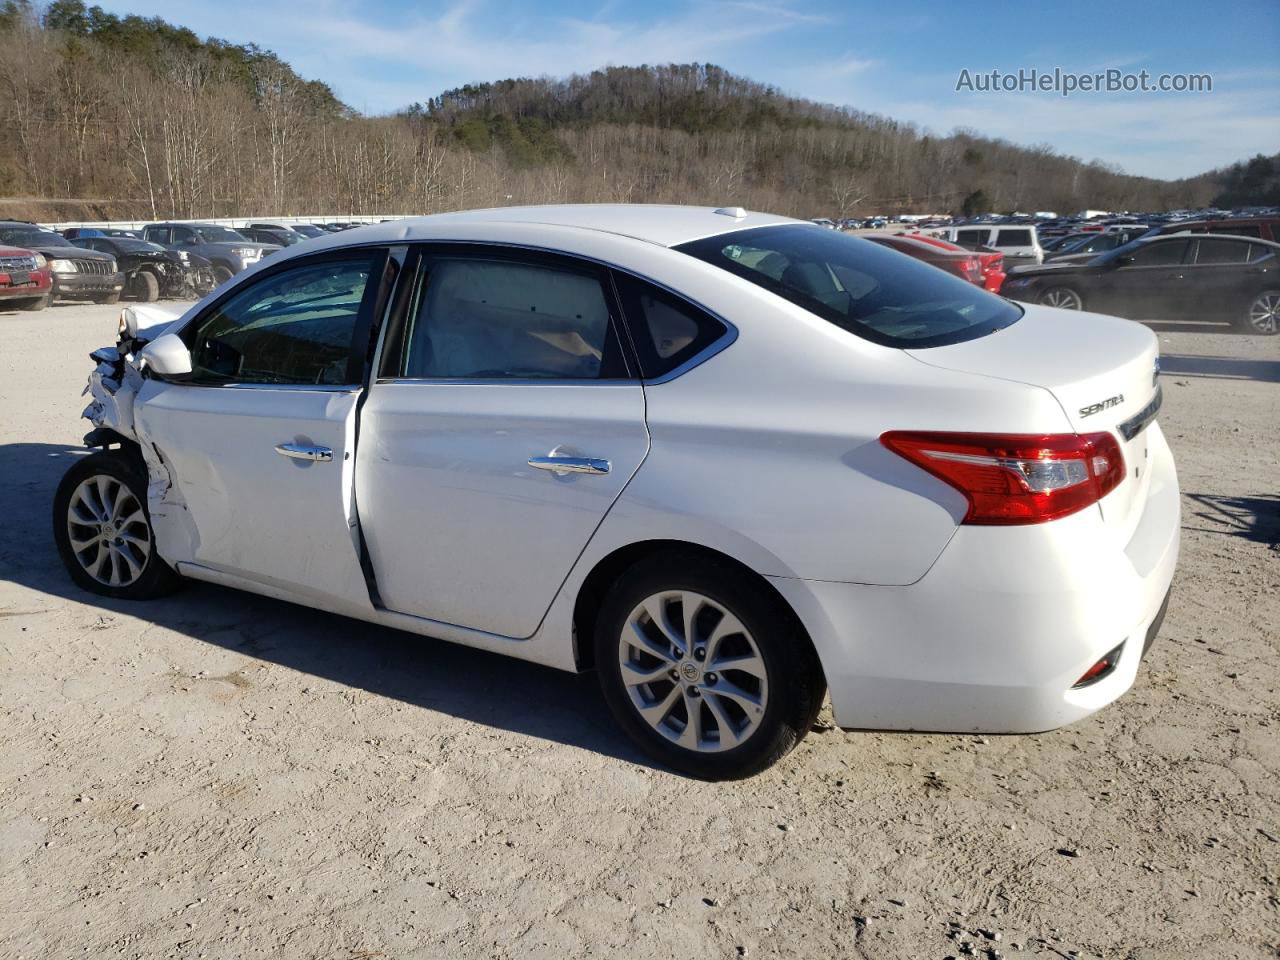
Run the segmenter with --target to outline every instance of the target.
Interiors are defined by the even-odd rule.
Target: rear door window
[[[957,240],[968,243],[980,243],[984,244],[987,242],[989,230],[984,229],[957,230]]]
[[[1011,325],[1024,315],[1019,307],[949,273],[866,240],[813,226],[787,224],[733,232],[694,241],[674,248],[752,282],[861,338],[888,346],[918,348],[946,345],[974,339]]]
[[[1012,230],[1002,230],[998,230],[994,245],[999,248],[1022,247],[1027,247],[1032,245],[1031,231],[1026,229]]]
[[[531,379],[592,380],[626,377],[627,372],[620,340],[613,324],[606,287],[607,274],[594,268],[568,269],[555,265],[485,257],[442,256],[430,259],[411,311],[412,321],[407,333],[401,375],[408,378],[527,380]]]
[[[1214,264],[1238,264],[1247,262],[1250,244],[1223,239],[1212,239],[1207,238],[1196,240],[1197,249],[1194,262],[1199,265]]]

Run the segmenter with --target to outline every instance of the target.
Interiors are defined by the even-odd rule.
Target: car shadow
[[[1196,505],[1192,513],[1203,525],[1194,526],[1184,523],[1184,529],[1242,537],[1251,541],[1265,544],[1280,550],[1280,495],[1234,497],[1186,493],[1185,497]]]
[[[1161,374],[1192,377],[1280,382],[1280,360],[1269,360],[1191,355],[1161,354],[1160,359]]]
[[[90,451],[61,445],[19,443],[0,445],[0,515],[6,518],[7,535],[0,542],[0,580],[113,613],[137,617],[194,639],[424,709],[423,723],[431,723],[427,711],[436,711],[484,725],[573,746],[641,765],[654,767],[617,729],[591,675],[577,675],[209,584],[191,582],[173,596],[144,603],[111,600],[78,589],[65,573],[49,533],[53,498],[59,480],[75,459]]]

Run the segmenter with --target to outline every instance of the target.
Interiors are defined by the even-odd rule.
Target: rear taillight
[[[962,524],[1013,525],[1041,523],[1074,513],[1095,503],[1122,482],[1126,470],[1119,444],[1111,433],[1044,435],[892,431],[880,436],[884,446],[957,489],[968,499],[969,507]]]
[[[982,268],[980,258],[967,258],[962,264],[962,271],[964,278],[973,283],[981,283],[982,277]]]

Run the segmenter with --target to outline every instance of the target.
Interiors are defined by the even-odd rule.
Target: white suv
[[[982,245],[996,249],[1004,254],[1006,266],[1041,264],[1045,254],[1039,242],[1037,228],[1032,224],[971,224],[962,226],[945,228],[939,235],[951,241],[967,245]]]
[[[662,762],[700,777],[739,777],[771,764],[807,733],[829,687],[837,723],[846,728],[1012,732],[1042,731],[1087,716],[1128,689],[1162,617],[1179,547],[1179,496],[1173,461],[1157,422],[1156,337],[1127,320],[1011,303],[909,257],[852,236],[782,217],[681,207],[571,206],[450,214],[347,231],[275,254],[161,329],[139,331],[127,318],[119,348],[96,353],[88,443],[105,448],[74,463],[56,493],[52,531],[70,576],[85,589],[120,599],[156,597],[186,578],[223,584],[568,670],[594,669],[621,727]]]

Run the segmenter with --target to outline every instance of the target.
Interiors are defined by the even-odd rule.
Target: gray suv
[[[195,254],[211,261],[215,283],[220,284],[270,254],[281,249],[280,245],[252,242],[231,228],[205,223],[159,223],[146,226],[143,232],[143,239],[181,253]]]

